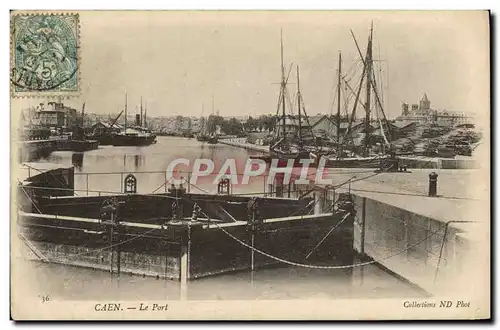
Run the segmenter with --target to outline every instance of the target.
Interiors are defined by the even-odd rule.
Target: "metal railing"
[[[269,175],[263,175],[256,177],[250,177],[248,184],[244,184],[240,183],[243,174],[226,175],[212,174],[200,178],[201,183],[192,183],[192,172],[184,171],[111,171],[107,172],[75,172],[75,191],[84,191],[87,196],[100,192],[115,193],[119,194],[124,192],[124,181],[127,175],[132,174],[137,178],[138,186],[139,187],[137,193],[155,193],[162,189],[167,193],[173,180],[181,181],[187,192],[196,192],[217,194],[217,178],[229,178],[232,176],[237,178],[238,184],[233,184],[230,180],[231,188],[230,186],[231,195],[260,195],[266,197],[298,198],[304,193],[311,189],[312,185],[293,183],[301,176],[293,174],[291,174],[290,184],[280,184],[278,190],[275,182],[269,183]],[[99,188],[92,187],[92,183],[99,185]],[[98,177],[106,176],[105,182]],[[109,180],[112,176],[116,177],[113,181]],[[102,189],[104,184],[106,188]]]

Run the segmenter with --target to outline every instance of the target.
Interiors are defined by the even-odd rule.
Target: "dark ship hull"
[[[217,144],[218,142],[218,138],[216,137],[209,137],[206,142],[210,144]]]
[[[121,134],[117,134],[112,137],[111,144],[114,146],[147,146],[156,143],[156,136],[154,135],[135,135]]]
[[[290,152],[282,151],[274,149],[275,150],[270,150],[271,157],[281,159],[293,159],[297,160],[304,159],[311,159],[310,154],[308,151],[302,150],[295,152]]]
[[[398,170],[400,161],[399,162],[399,158],[389,155],[384,155],[380,156],[360,157],[338,158],[325,156],[321,156],[326,160],[325,165],[326,168],[375,168],[387,170]],[[315,160],[316,164],[320,160],[316,154],[311,153],[311,158]]]
[[[208,141],[207,140],[207,137],[201,135],[197,135],[196,137],[197,141],[204,142]]]
[[[217,144],[218,142],[218,138],[219,137],[215,136],[197,135],[196,137],[197,141],[204,142],[206,142],[210,144]]]
[[[113,139],[112,135],[108,134],[103,134],[101,135],[89,135],[88,134],[87,139],[91,140],[95,140],[98,141],[99,145],[112,145],[113,141]]]

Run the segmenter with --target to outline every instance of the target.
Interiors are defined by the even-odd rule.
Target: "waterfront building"
[[[47,127],[61,127],[65,126],[65,119],[64,112],[60,110],[44,110],[39,113],[40,125]]]
[[[37,114],[39,125],[46,127],[54,127],[67,128],[71,129],[75,127],[78,123],[80,118],[78,113],[76,109],[66,106],[61,102],[48,102],[45,106],[42,102],[37,109]]]
[[[431,102],[425,92],[418,104],[412,104],[411,106],[407,103],[402,103],[401,116],[396,117],[396,122],[413,122],[419,124],[430,124],[447,127],[454,127],[458,125],[471,124],[474,122],[474,116],[466,114],[462,112],[435,109],[431,108]]]
[[[116,132],[116,133],[120,132],[123,128],[122,126],[116,123],[111,126],[111,124],[107,122],[103,121],[100,121],[93,125],[92,126],[92,130],[93,134],[98,135],[100,135],[111,132]]]

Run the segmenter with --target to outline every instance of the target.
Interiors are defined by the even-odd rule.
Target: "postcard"
[[[10,15],[11,181],[11,315],[14,320],[447,320],[491,319],[490,292],[490,12],[484,11],[237,11],[196,10],[104,11],[98,10],[12,11]]]

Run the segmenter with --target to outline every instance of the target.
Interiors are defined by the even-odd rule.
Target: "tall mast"
[[[215,126],[215,117],[214,119],[215,113],[215,107],[214,96],[212,93],[212,120],[209,124],[211,125],[208,127],[209,131],[208,133],[211,135],[215,132],[216,127]]]
[[[201,108],[202,108],[201,112],[201,116],[200,121],[201,122],[200,133],[199,133],[200,135],[204,134],[205,130],[205,124],[206,126],[205,120],[203,116],[204,112],[204,105],[202,102]]]
[[[303,141],[302,140],[301,129],[301,102],[300,84],[299,71],[299,67],[297,64],[297,93],[298,113],[298,132],[299,142]]]
[[[338,73],[337,97],[337,127],[337,158],[340,157],[341,153],[340,136],[340,120],[341,104],[340,100],[341,96],[341,60],[342,62],[341,56],[341,52],[339,52]]]
[[[82,128],[84,127],[84,123],[85,107],[85,102],[84,102],[82,107],[81,124]]]
[[[144,111],[144,127],[147,127],[147,102],[145,102]]]
[[[142,101],[142,97],[141,95],[140,102],[140,119],[139,126],[142,127],[143,125],[142,126],[143,122],[143,110]]]
[[[125,132],[126,134],[127,124],[127,101],[128,97],[127,96],[127,91],[125,94]]]
[[[366,111],[365,120],[365,139],[364,156],[368,156],[369,146],[369,141],[370,115],[370,105],[371,107],[370,100],[371,96],[372,70],[372,42],[373,26],[373,22],[372,22],[369,39],[368,38],[368,43],[365,67],[366,65],[366,96],[365,113]]]
[[[281,58],[281,85],[282,105],[282,121],[283,137],[285,137],[285,132],[286,120],[285,122],[286,114],[285,97],[286,85],[284,67],[283,51],[283,47],[282,28],[280,31]]]

